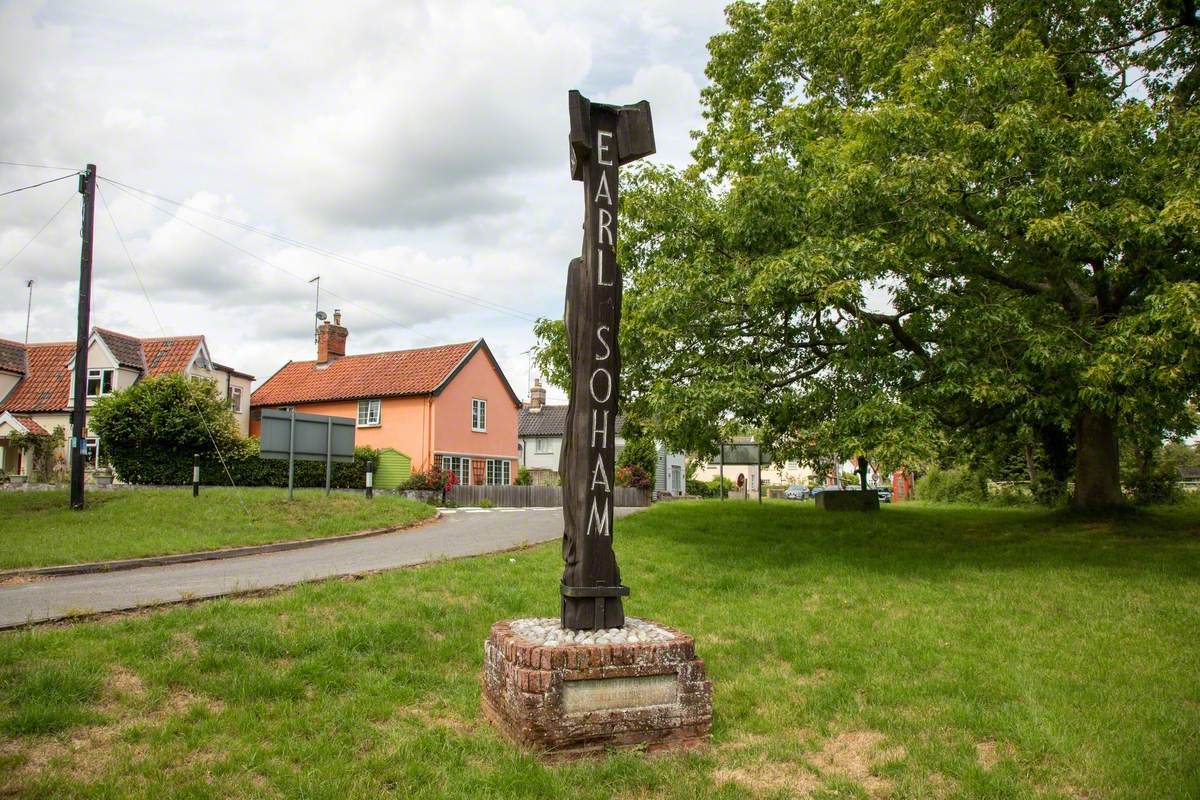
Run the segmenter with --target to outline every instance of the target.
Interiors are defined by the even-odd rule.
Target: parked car
[[[783,496],[785,499],[792,500],[805,500],[808,496],[809,492],[807,487],[798,485],[791,485],[784,491]]]
[[[842,487],[837,485],[829,486],[824,485],[812,487],[809,491],[809,495],[814,498],[820,493],[828,491],[843,491]]]

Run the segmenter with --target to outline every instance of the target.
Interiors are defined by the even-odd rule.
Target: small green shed
[[[383,448],[379,454],[379,459],[374,478],[374,486],[381,489],[394,489],[411,476],[411,458],[404,454],[392,448]]]

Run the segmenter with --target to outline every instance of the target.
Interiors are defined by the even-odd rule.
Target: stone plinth
[[[575,643],[554,632],[544,636],[529,632],[529,620],[497,621],[484,645],[482,706],[486,716],[505,736],[525,748],[551,756],[574,757],[614,747],[643,747],[648,750],[695,747],[707,742],[712,720],[712,690],[690,635],[659,625],[629,618],[631,630],[644,629],[637,641]],[[630,638],[625,634],[601,635],[595,638]]]
[[[878,511],[880,507],[878,493],[873,490],[843,490],[839,491],[824,491],[816,494],[815,503],[817,508],[832,511]]]

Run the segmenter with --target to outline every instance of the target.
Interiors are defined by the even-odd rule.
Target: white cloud
[[[566,94],[573,87],[601,102],[652,102],[660,162],[681,163],[690,148],[688,131],[697,125],[705,42],[721,25],[720,4],[667,0],[590,5],[538,0],[517,3],[365,2],[209,3],[184,7],[127,0],[63,4],[16,0],[0,6],[0,159],[58,165],[98,164],[100,174],[248,225],[343,254],[367,267],[330,258],[151,198],[166,214],[102,182],[101,187],[161,320],[170,333],[205,333],[217,359],[265,378],[289,358],[311,358],[312,275],[322,274],[323,308],[343,307],[352,353],[486,337],[518,392],[524,391],[532,326],[522,315],[559,315],[567,261],[578,253],[582,205],[578,186],[566,175]],[[73,335],[80,210],[71,179],[0,199],[0,265],[9,259],[66,200],[61,216],[0,275],[0,337],[21,338],[25,327],[25,279],[36,278],[32,339],[67,339]],[[146,336],[159,331],[102,205],[97,206],[93,321]],[[31,183],[57,173],[0,166],[0,189]],[[454,297],[456,291],[523,312],[516,317]],[[218,234],[222,242],[182,221]]]

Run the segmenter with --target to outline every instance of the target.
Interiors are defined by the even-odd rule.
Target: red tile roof
[[[0,339],[0,370],[21,374],[25,373],[25,345],[11,340]]]
[[[16,416],[16,420],[30,433],[40,435],[49,434],[46,430],[31,417]]]
[[[345,356],[324,364],[313,361],[293,361],[286,364],[253,393],[250,406],[270,406],[322,401],[409,395],[424,395],[436,393],[452,376],[463,360],[479,346],[486,347],[481,340],[469,342],[409,350]]]
[[[6,397],[0,398],[0,411],[23,412],[49,412],[66,410],[70,400],[71,364],[76,346],[72,342],[44,343],[25,345],[0,339],[0,369],[6,369],[5,363],[16,365],[14,351],[18,351],[23,361],[21,370],[25,376]],[[101,339],[121,365],[138,369],[145,377],[184,372],[191,365],[193,357],[202,342],[203,336],[158,337],[141,339],[105,329],[95,328],[93,333]]]
[[[145,368],[148,375],[154,376],[181,372],[188,368],[201,341],[201,336],[186,336],[182,337],[152,338],[141,339],[141,344],[145,354]]]
[[[67,366],[74,354],[74,344],[69,342],[32,344],[25,346],[27,361],[26,375],[0,403],[0,411],[27,412],[61,411],[67,408],[70,396],[70,381],[71,373]]]

